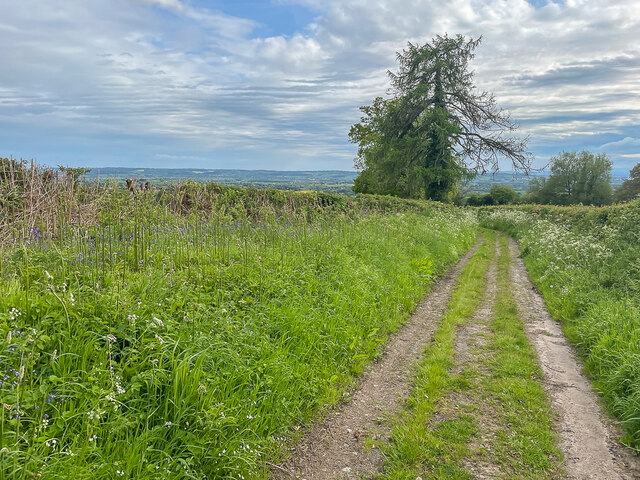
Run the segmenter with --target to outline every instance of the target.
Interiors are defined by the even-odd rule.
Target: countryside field
[[[483,242],[462,273],[409,384],[410,394],[399,411],[387,417],[389,437],[364,436],[369,447],[383,452],[379,478],[474,478],[473,461],[501,466],[506,478],[563,478],[563,456],[535,352],[529,344],[510,289],[508,241],[494,229],[516,238],[532,278],[579,353],[609,412],[619,420],[629,447],[640,447],[640,342],[637,338],[640,313],[640,202],[610,207],[528,207],[465,209],[436,203],[363,195],[355,199],[331,194],[262,190],[188,183],[133,193],[113,185],[84,187],[67,177],[50,182],[33,174],[11,179],[16,196],[2,207],[0,273],[1,472],[0,479],[164,478],[168,479],[267,478],[275,473],[308,428],[333,405],[344,404],[365,372],[439,277],[479,240]],[[480,320],[475,316],[489,290],[489,278],[496,283],[491,313]],[[460,346],[467,323],[487,338],[481,345]],[[494,432],[482,449],[473,443],[489,423]],[[489,413],[481,405],[495,405]]]

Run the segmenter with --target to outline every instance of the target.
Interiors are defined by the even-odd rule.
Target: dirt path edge
[[[546,309],[544,301],[529,279],[525,265],[519,255],[518,245],[510,237],[509,246],[511,258],[511,275],[517,306],[528,336],[538,355],[540,365],[545,378],[543,384],[556,414],[556,424],[560,439],[560,447],[565,457],[565,468],[570,479],[627,480],[640,478],[640,464],[638,458],[616,440],[619,436],[615,429],[605,418],[590,383],[582,373],[580,364],[576,359],[573,348],[566,339],[559,324],[550,315]]]
[[[311,427],[306,436],[293,447],[290,457],[280,465],[274,465],[271,470],[271,478],[278,480],[299,479],[314,480],[353,479],[372,474],[380,470],[383,460],[379,451],[374,448],[368,449],[364,448],[364,438],[373,434],[378,435],[388,435],[388,429],[382,422],[387,415],[396,410],[409,395],[413,376],[411,367],[421,359],[423,351],[437,327],[439,318],[445,313],[449,300],[459,274],[481,243],[479,240],[465,256],[433,285],[431,291],[419,304],[405,325],[395,333],[387,345],[379,362],[372,365],[363,375],[358,387],[350,396],[350,401],[339,404],[319,422]]]

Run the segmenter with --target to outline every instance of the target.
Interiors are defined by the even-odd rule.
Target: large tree
[[[421,46],[409,43],[407,49],[397,54],[398,72],[389,72],[392,85],[392,97],[388,99],[378,97],[371,106],[360,107],[363,114],[361,121],[352,127],[349,134],[351,141],[359,145],[355,166],[360,172],[354,187],[355,192],[389,194],[408,197],[418,197],[448,201],[455,193],[457,184],[463,177],[490,170],[497,171],[499,158],[503,157],[511,160],[514,168],[529,171],[530,155],[526,150],[526,140],[508,136],[516,127],[506,112],[496,106],[495,98],[491,93],[477,90],[473,82],[473,73],[469,68],[469,62],[474,56],[473,52],[481,40],[462,37],[436,36],[431,42]]]
[[[630,170],[630,178],[623,181],[622,185],[617,188],[615,192],[615,200],[619,202],[628,201],[640,196],[640,163],[638,163]]]
[[[527,201],[545,204],[570,205],[579,203],[593,205],[603,205],[611,203],[612,197],[611,179],[612,163],[606,154],[597,154],[585,150],[578,152],[563,152],[551,158],[551,173],[547,179],[534,179],[527,195]]]

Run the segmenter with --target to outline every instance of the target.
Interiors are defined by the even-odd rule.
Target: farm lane
[[[619,433],[602,412],[596,397],[559,325],[547,312],[544,301],[531,282],[515,241],[496,238],[496,253],[485,275],[485,293],[474,314],[457,327],[451,376],[469,383],[466,388],[452,388],[440,399],[428,425],[430,438],[448,444],[438,431],[442,422],[471,421],[476,429],[470,440],[450,444],[453,454],[432,458],[430,463],[452,465],[477,479],[502,478],[594,479],[628,480],[640,478],[640,461],[618,442]],[[448,303],[461,271],[479,247],[480,241],[433,288],[404,327],[392,338],[381,360],[365,373],[357,390],[343,403],[312,427],[292,450],[291,455],[282,465],[272,465],[272,478],[277,480],[296,479],[316,480],[376,478],[388,468],[380,450],[370,444],[389,445],[391,430],[396,420],[394,414],[401,410],[412,389],[416,371],[424,351],[448,308]],[[517,328],[528,349],[533,366],[539,364],[543,376],[521,372],[512,378],[517,382],[530,382],[528,389],[539,389],[538,407],[531,406],[536,394],[525,401],[538,412],[546,410],[539,438],[549,446],[532,449],[549,463],[537,472],[527,470],[527,464],[514,459],[526,456],[525,451],[500,439],[506,431],[525,440],[531,432],[508,423],[510,413],[499,393],[499,386],[504,374],[498,365],[511,354],[501,345],[510,328]],[[511,316],[512,327],[500,331],[500,315]],[[434,477],[443,478],[433,470]],[[565,460],[560,461],[560,450]]]
[[[468,253],[433,286],[432,290],[422,301],[404,327],[396,333],[389,343],[382,358],[365,373],[357,390],[351,394],[350,401],[344,403],[311,428],[307,435],[295,446],[290,457],[281,465],[271,467],[272,478],[278,480],[297,478],[311,480],[327,480],[337,478],[361,478],[379,471],[383,464],[383,457],[377,449],[364,449],[364,438],[388,436],[389,426],[381,420],[401,406],[410,391],[412,380],[412,368],[420,359],[424,349],[438,325],[438,320],[444,313],[459,274],[479,246],[479,241]]]
[[[557,417],[556,424],[560,439],[560,447],[565,457],[565,468],[570,479],[583,480],[628,480],[640,478],[640,464],[637,457],[632,456],[629,451],[616,440],[620,435],[605,418],[589,381],[582,373],[573,349],[566,339],[559,324],[550,315],[546,309],[544,301],[529,279],[525,265],[519,256],[519,248],[515,241],[509,239],[512,283],[520,315],[524,323],[527,334],[538,355],[540,365],[544,374],[544,387],[549,397]]]

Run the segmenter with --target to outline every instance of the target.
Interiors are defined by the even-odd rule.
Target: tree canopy
[[[562,152],[558,155],[551,158],[551,175],[547,178],[534,178],[531,182],[530,189],[526,196],[526,201],[544,204],[569,205],[574,204],[604,205],[611,203],[612,199],[611,177],[612,163],[605,153],[596,155],[588,151],[584,150],[579,152]]]
[[[450,200],[455,193],[457,184],[462,178],[471,176],[478,172],[498,171],[498,159],[504,157],[510,159],[515,169],[529,170],[531,156],[526,150],[526,140],[506,136],[517,128],[507,113],[498,107],[491,93],[477,90],[473,82],[473,72],[468,68],[481,39],[466,39],[463,35],[451,36],[436,36],[431,42],[421,46],[409,43],[408,48],[397,54],[399,66],[397,73],[388,72],[392,85],[392,98],[377,97],[371,106],[360,107],[363,114],[360,122],[352,126],[349,135],[351,141],[359,146],[355,166],[360,172],[354,186],[355,192],[388,194],[406,197]]]
[[[638,163],[630,170],[630,178],[624,181],[615,191],[615,200],[619,202],[629,201],[640,195],[640,163]]]
[[[512,188],[508,186],[493,184],[488,194],[483,195],[475,193],[468,196],[465,203],[470,206],[503,205],[518,203],[521,195]]]

